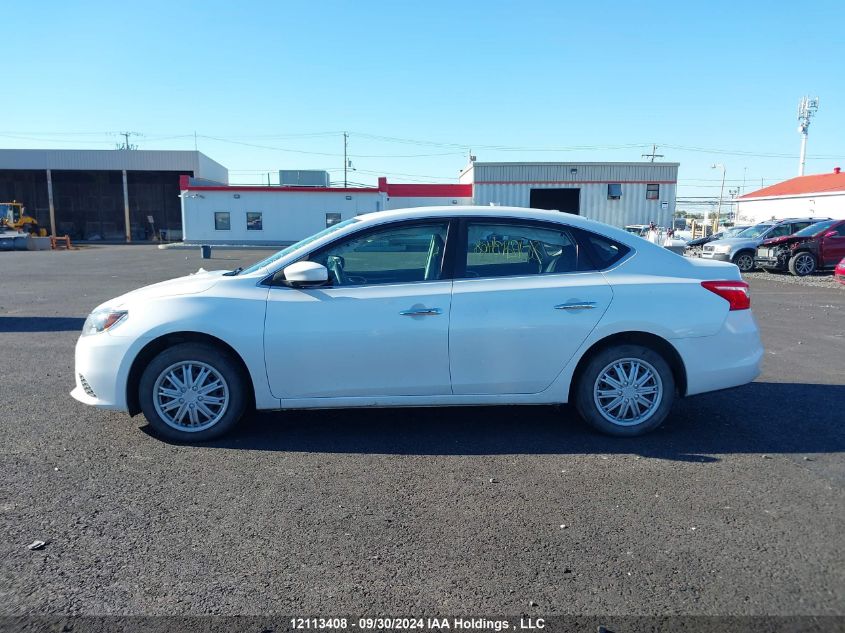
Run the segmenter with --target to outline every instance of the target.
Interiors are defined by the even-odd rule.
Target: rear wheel
[[[575,406],[587,423],[600,432],[611,435],[628,437],[642,435],[660,426],[669,413],[675,397],[675,381],[670,367],[662,356],[650,348],[641,345],[625,344],[601,350],[590,359],[580,377],[575,394]]]
[[[788,266],[790,273],[796,276],[805,276],[813,273],[816,269],[816,261],[813,255],[807,252],[801,252],[790,258]]]
[[[754,268],[754,255],[747,251],[745,252],[741,252],[733,258],[733,263],[738,267],[741,272],[751,272]]]
[[[232,429],[241,418],[247,402],[245,380],[237,363],[226,353],[210,345],[201,343],[183,343],[166,349],[153,359],[143,372],[139,385],[139,400],[143,413],[156,434],[167,439],[180,442],[204,441],[219,437]]]

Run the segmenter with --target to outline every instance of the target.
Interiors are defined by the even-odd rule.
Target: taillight
[[[700,284],[708,290],[716,294],[729,302],[729,310],[739,310],[750,309],[751,305],[749,285],[745,282],[741,281],[704,281]]]

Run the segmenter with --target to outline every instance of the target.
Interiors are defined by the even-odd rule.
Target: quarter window
[[[230,219],[230,212],[214,212],[214,218],[215,230],[225,231],[230,230],[231,226]]]
[[[260,212],[246,212],[246,218],[247,230],[263,230],[263,221],[262,217],[264,215]]]
[[[659,183],[653,183],[651,184],[647,184],[646,195],[646,200],[658,200],[660,196],[659,187],[660,189]]]
[[[467,226],[466,263],[466,277],[500,277],[573,272],[590,268],[579,254],[579,247],[572,234],[564,227],[546,228],[529,225],[494,223],[471,223]]]
[[[608,184],[608,188],[607,199],[621,199],[622,195],[622,185],[619,183],[613,183]]]
[[[311,255],[308,259],[326,266],[333,286],[392,284],[440,280],[447,232],[448,222],[438,222],[379,229],[328,247]]]

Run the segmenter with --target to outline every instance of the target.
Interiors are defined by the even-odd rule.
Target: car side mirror
[[[283,271],[285,284],[294,287],[298,287],[319,286],[325,284],[328,280],[328,272],[325,266],[315,262],[305,261],[300,261],[285,267]]]
[[[838,236],[838,231],[834,230],[833,230],[826,232],[823,237],[829,238]]]

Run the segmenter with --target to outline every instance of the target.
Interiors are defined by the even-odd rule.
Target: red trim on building
[[[756,198],[810,194],[845,192],[845,174],[835,168],[831,173],[801,176],[784,181],[744,195],[739,197],[738,200],[747,200]]]
[[[387,195],[390,197],[431,197],[456,198],[472,198],[472,184],[387,184]]]

